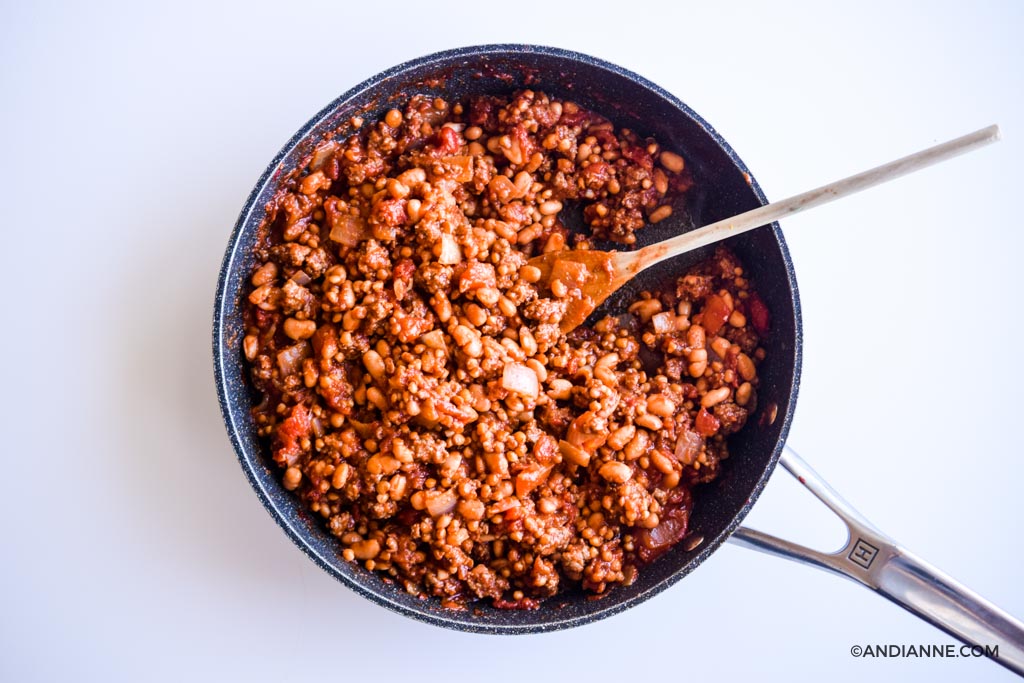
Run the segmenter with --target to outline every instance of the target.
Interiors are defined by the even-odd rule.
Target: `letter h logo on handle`
[[[878,552],[878,548],[865,541],[859,537],[857,541],[849,555],[849,559],[859,566],[865,569],[869,569]]]

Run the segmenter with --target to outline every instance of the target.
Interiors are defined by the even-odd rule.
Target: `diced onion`
[[[330,234],[331,239],[341,244],[352,247],[356,246],[362,242],[369,234],[366,228],[366,224],[361,217],[348,214],[340,214],[333,218]]]
[[[539,394],[539,383],[536,373],[530,368],[524,365],[518,364],[510,364],[505,366],[502,378],[502,387],[507,390],[525,397],[536,398]]]
[[[449,234],[442,234],[441,238],[441,246],[438,261],[444,265],[453,265],[462,262],[462,254],[461,249],[454,236]]]
[[[332,140],[324,143],[318,147],[314,153],[309,165],[311,171],[315,171],[319,169],[330,156],[339,146],[337,142]]]
[[[449,489],[441,493],[434,491],[430,491],[426,493],[426,499],[425,508],[432,517],[437,517],[450,512],[454,509],[457,502],[457,492],[453,489]]]
[[[675,316],[670,312],[662,312],[655,315],[651,318],[651,322],[654,334],[664,334],[673,331],[675,326]]]
[[[642,540],[647,547],[653,550],[661,549],[676,544],[686,535],[687,527],[687,515],[680,513],[666,515],[657,526],[649,531],[646,538]]]
[[[447,165],[458,169],[458,173],[451,178],[457,182],[464,183],[472,181],[473,177],[473,159],[469,156],[460,155],[458,156],[449,156],[442,159],[443,163]]]
[[[301,371],[301,361],[309,355],[309,342],[303,341],[286,348],[277,353],[277,362],[282,376],[297,374]]]
[[[298,270],[292,275],[290,279],[297,284],[301,286],[306,286],[313,280],[306,272],[302,270]]]
[[[704,439],[695,432],[689,429],[685,429],[678,438],[674,452],[675,458],[684,465],[691,464],[699,452]]]

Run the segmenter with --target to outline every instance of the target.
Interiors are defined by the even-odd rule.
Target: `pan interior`
[[[657,593],[687,574],[725,540],[755,501],[778,459],[794,406],[800,366],[799,304],[791,262],[778,226],[767,227],[733,238],[727,244],[739,255],[772,314],[772,331],[765,345],[767,357],[760,369],[759,407],[744,429],[730,440],[731,455],[717,481],[697,488],[691,528],[706,540],[689,552],[678,546],[641,571],[634,585],[615,588],[599,600],[571,592],[547,601],[540,610],[509,611],[478,605],[462,611],[441,608],[437,601],[417,599],[376,574],[342,560],[336,539],[282,486],[249,416],[252,399],[240,346],[243,337],[241,295],[253,264],[253,249],[266,204],[275,190],[275,179],[299,166],[318,141],[356,115],[373,119],[414,93],[424,93],[454,102],[475,94],[507,94],[524,86],[580,104],[609,118],[618,126],[656,137],[665,147],[682,152],[697,182],[688,194],[688,217],[647,227],[638,234],[638,246],[656,242],[695,225],[703,225],[761,205],[766,200],[736,154],[699,116],[672,96],[636,75],[591,57],[555,49],[526,46],[489,46],[439,53],[391,69],[354,88],[327,107],[298,132],[273,161],[250,196],[236,226],[223,264],[215,314],[214,349],[218,389],[228,430],[247,476],[269,511],[295,542],[328,572],[364,596],[414,618],[459,629],[498,633],[542,631],[569,627],[613,614]],[[607,301],[598,312],[620,310],[642,290],[670,280],[711,252],[704,250],[657,265]]]

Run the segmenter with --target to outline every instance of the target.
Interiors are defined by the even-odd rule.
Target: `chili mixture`
[[[735,256],[724,248],[661,291],[646,292],[624,312],[563,334],[558,330],[572,282],[543,283],[527,259],[544,251],[590,248],[597,239],[629,245],[643,226],[663,220],[682,207],[692,180],[682,156],[574,104],[526,90],[505,98],[484,96],[456,104],[417,95],[375,123],[352,119],[353,133],[321,143],[300,172],[287,179],[269,206],[246,304],[244,349],[258,398],[252,415],[270,446],[284,482],[338,539],[343,557],[386,575],[413,594],[438,597],[449,607],[484,598],[499,608],[529,608],[560,592],[579,588],[595,594],[634,581],[641,568],[687,536],[694,486],[715,479],[728,452],[727,437],[741,428],[754,408],[768,315]],[[570,232],[562,217],[580,209],[588,232]]]

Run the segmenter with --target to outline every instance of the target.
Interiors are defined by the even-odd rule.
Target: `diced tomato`
[[[288,418],[284,419],[277,427],[276,434],[279,444],[274,455],[276,461],[289,465],[294,465],[303,451],[300,444],[302,439],[309,436],[311,428],[310,411],[304,404],[297,404],[293,408]]]
[[[374,218],[379,222],[392,227],[396,227],[405,223],[408,218],[405,207],[406,201],[402,199],[387,199],[381,201],[374,206],[373,211]]]
[[[315,355],[319,358],[329,360],[335,357],[338,351],[338,337],[336,328],[332,325],[328,324],[324,324],[318,327],[311,340]]]
[[[333,361],[325,361],[327,368],[321,368],[317,390],[329,407],[338,412],[347,415],[351,413],[353,406],[350,381],[344,368]]]
[[[652,169],[654,165],[652,157],[645,148],[629,144],[624,144],[621,149],[621,153],[624,158],[628,159],[637,165],[647,169]]]
[[[478,261],[472,261],[464,270],[459,278],[459,291],[463,292],[475,290],[485,287],[496,287],[496,275],[494,266],[488,263],[482,263]]]
[[[595,190],[605,187],[613,176],[612,170],[610,165],[602,161],[598,161],[590,164],[580,170],[580,175],[586,186]]]
[[[669,509],[661,515],[659,524],[653,529],[643,529],[636,535],[639,541],[638,554],[641,560],[645,562],[650,562],[684,538],[687,534],[689,513],[688,509],[677,507]]]
[[[720,429],[720,421],[705,408],[701,408],[696,417],[695,426],[698,433],[705,437],[709,437],[715,434]]]
[[[523,124],[519,123],[514,126],[511,132],[511,137],[518,143],[524,162],[530,158],[534,151],[535,146],[528,132]]]
[[[257,307],[254,307],[254,315],[257,327],[261,329],[267,329],[280,318],[280,313],[265,311]]]
[[[532,455],[537,462],[543,465],[551,465],[555,463],[558,458],[559,452],[559,447],[558,443],[554,438],[547,434],[543,434],[537,441],[532,450]]]
[[[550,279],[551,281],[558,280],[562,282],[571,289],[576,288],[581,288],[587,281],[590,276],[586,264],[567,260],[556,260],[552,268]]]
[[[442,155],[450,155],[455,153],[461,145],[461,141],[458,132],[449,126],[444,126],[439,131],[437,135],[438,139],[438,153]]]
[[[405,258],[398,260],[393,269],[393,275],[394,279],[407,281],[411,280],[416,269],[416,265],[412,259]]]
[[[759,335],[764,336],[769,332],[770,326],[770,314],[768,309],[759,295],[755,292],[748,297],[747,302],[751,323],[755,330]]]
[[[542,484],[548,477],[551,467],[535,463],[530,465],[516,476],[515,488],[516,494],[519,498],[524,498],[532,491]]]
[[[713,335],[717,334],[729,318],[731,311],[728,304],[724,298],[716,294],[712,294],[707,299],[702,314],[702,324],[708,334]]]
[[[394,314],[393,319],[395,324],[396,334],[400,341],[407,343],[411,343],[433,328],[434,322],[430,319],[409,314],[399,308]]]
[[[566,126],[571,127],[577,126],[581,124],[587,119],[588,115],[583,109],[578,109],[572,113],[563,110],[563,112],[559,120],[559,123]]]

